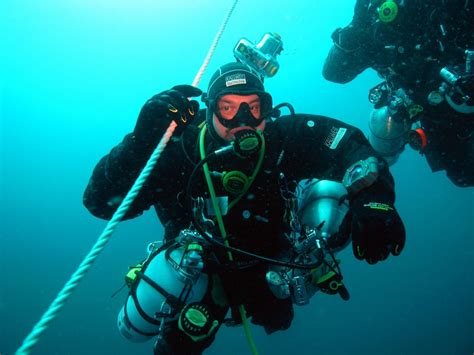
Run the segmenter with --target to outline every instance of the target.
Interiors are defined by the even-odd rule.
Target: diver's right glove
[[[156,146],[167,128],[172,121],[176,122],[177,126],[174,132],[174,136],[179,136],[197,115],[199,108],[199,103],[195,100],[188,100],[189,97],[196,97],[202,94],[201,90],[190,85],[179,85],[160,93],[154,96],[145,103],[140,113],[135,127],[133,133],[137,142],[140,142],[147,146]]]

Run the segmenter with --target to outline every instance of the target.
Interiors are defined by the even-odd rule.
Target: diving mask
[[[261,94],[256,94],[256,99],[249,102],[244,102],[237,104],[231,100],[226,101],[225,95],[219,96],[212,106],[212,110],[215,114],[221,124],[228,129],[234,129],[234,128],[246,126],[254,128],[259,126],[265,118],[266,118],[272,113],[272,103],[271,96],[265,93]]]

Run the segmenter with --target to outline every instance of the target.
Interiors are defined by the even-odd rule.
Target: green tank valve
[[[398,12],[398,6],[396,2],[392,0],[388,0],[383,3],[378,9],[379,19],[384,23],[389,23],[393,21],[394,21],[397,16]]]
[[[201,245],[197,243],[190,243],[187,247],[187,251],[197,251],[198,253],[202,253],[203,251],[203,249]]]

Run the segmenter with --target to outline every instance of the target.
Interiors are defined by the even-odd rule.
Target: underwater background
[[[174,85],[192,82],[225,15],[234,1],[188,0],[161,1],[157,0],[112,1],[88,0],[2,0],[0,4],[0,276],[0,355],[13,354],[96,241],[106,223],[92,216],[82,205],[82,195],[95,164],[133,128],[140,108],[149,97]],[[355,260],[349,247],[340,254],[345,282],[351,294],[350,302],[318,292],[307,306],[297,308],[292,328],[268,336],[258,327],[252,327],[259,354],[365,354],[472,354],[474,350],[474,188],[460,189],[449,182],[444,172],[432,173],[423,157],[408,148],[391,171],[396,179],[397,207],[407,229],[407,245],[402,255],[373,266]],[[353,124],[366,132],[371,106],[367,99],[368,89],[382,81],[370,69],[349,84],[339,85],[325,81],[321,74],[323,62],[332,42],[330,36],[335,28],[347,25],[352,17],[355,0],[326,1],[240,0],[199,87],[205,91],[210,76],[218,66],[233,60],[232,49],[242,36],[257,42],[265,32],[278,32],[283,38],[284,50],[279,58],[281,68],[277,75],[265,82],[276,103],[287,101],[293,104],[297,112],[327,115]],[[110,297],[122,284],[127,268],[144,258],[148,242],[161,239],[162,229],[152,209],[139,218],[122,223],[103,252],[57,318],[43,334],[32,354],[152,354],[153,342],[133,344],[121,337],[116,327],[116,317],[126,296],[125,289],[115,298]],[[242,328],[222,328],[207,354],[250,354]]]

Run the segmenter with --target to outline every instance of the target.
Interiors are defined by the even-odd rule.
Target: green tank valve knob
[[[378,10],[380,22],[381,21],[384,23],[389,23],[393,21],[394,21],[397,16],[398,12],[398,6],[396,2],[392,0],[388,0],[390,1],[385,1],[379,8]]]

